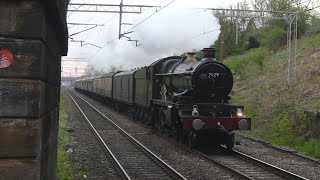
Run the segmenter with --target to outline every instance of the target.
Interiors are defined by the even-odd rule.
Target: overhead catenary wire
[[[90,57],[89,61],[100,52],[102,48],[104,48],[109,45],[116,41],[118,39],[116,38],[113,39],[105,44],[101,49],[97,50],[95,54]],[[161,10],[160,8],[160,10],[154,13],[142,21],[137,24],[133,27],[131,29],[135,28],[150,18],[155,14]],[[197,37],[205,35],[210,33],[210,31],[203,33],[193,37],[192,36],[192,40],[194,38],[198,38]],[[320,6],[316,6],[318,7],[315,7],[311,9],[306,10],[306,11],[310,11],[320,7]],[[175,1],[171,1],[170,4],[167,5],[169,5]],[[226,1],[222,3],[219,4],[222,4],[226,2]],[[127,32],[131,30],[130,29],[128,30],[127,31]],[[212,29],[211,31],[213,31]],[[230,37],[230,34],[229,35]]]
[[[113,16],[103,23],[105,26],[109,23],[110,23],[112,19],[116,17],[118,14],[114,14]],[[105,28],[101,28],[98,33],[99,33],[103,30],[107,28],[108,27],[103,27]],[[136,0],[131,0],[133,1],[129,2],[129,4],[131,4]],[[109,9],[109,8],[108,7],[108,9]]]
[[[125,32],[123,33],[127,33],[131,30],[132,30],[140,25],[149,19],[157,13],[168,7],[170,5],[176,1],[177,0],[173,0],[169,2],[169,3],[162,7],[158,10],[147,17],[138,23],[136,24]],[[96,56],[99,52],[107,46],[111,44],[117,40],[118,38],[119,37],[115,37],[115,38],[108,42],[103,46],[102,47],[102,48],[97,50],[89,59],[90,62],[92,58]],[[207,34],[211,33],[215,31],[219,30],[221,29],[216,29],[209,31],[195,36],[191,38],[191,39]],[[228,0],[223,2],[219,4],[217,5],[219,5],[223,4],[228,1]],[[112,18],[114,18],[114,16],[112,17],[107,21],[111,21]],[[131,4],[133,1],[135,0],[131,1]],[[99,32],[101,32],[100,30]]]
[[[135,25],[125,32],[126,33],[127,33],[131,30],[140,25],[144,22],[149,19],[154,15],[170,5],[171,4],[177,0],[173,0],[161,8],[157,11],[153,13],[143,20],[137,24]],[[94,57],[96,56],[98,52],[105,48],[107,46],[111,44],[116,40],[119,38],[117,37],[113,39],[107,43],[100,49],[97,50],[95,54],[92,55],[89,59],[89,61]]]
[[[219,6],[231,0],[226,0],[216,5],[217,6]]]
[[[297,4],[292,4],[289,5],[285,7],[278,10],[276,11],[282,11],[287,9],[290,8],[294,7],[296,5],[297,7],[303,4],[304,3],[308,3],[309,2],[310,4],[310,0],[305,0],[307,1],[302,1]]]
[[[91,56],[88,60],[89,61],[91,61],[92,58],[96,56],[98,52],[105,48],[107,46],[111,44],[116,40],[119,38],[117,37],[107,43],[102,47],[96,51],[96,53]]]
[[[112,17],[105,22],[104,21],[103,26],[106,26],[106,27],[100,29],[98,33],[100,36],[101,31],[107,28],[107,27],[106,24],[110,22],[111,22],[111,20],[117,15],[113,15]],[[97,13],[96,13],[87,21],[89,22],[94,18],[96,17]],[[88,35],[90,34],[86,34],[85,39],[88,39]],[[110,7],[106,9],[109,10],[110,8],[114,8],[115,7]],[[81,5],[76,9],[78,9],[83,5]],[[131,3],[136,0],[133,0],[129,3]],[[90,42],[89,44],[91,44]]]
[[[285,7],[278,10],[276,11],[280,11],[288,9],[286,8],[291,8],[295,6],[296,5],[297,7],[305,3],[309,3],[312,1],[308,0],[305,0],[307,1],[302,1],[297,4],[293,4],[290,5]],[[296,13],[303,13],[314,10],[315,9],[320,8],[320,5],[318,6],[304,10],[305,11],[299,11]]]
[[[298,13],[302,13],[314,10],[318,8],[320,8],[320,4],[319,6],[316,6],[314,7],[301,12]]]
[[[98,33],[100,36],[101,31],[105,30],[107,27],[106,25],[110,23],[117,15],[118,14],[114,14],[113,16],[103,23],[105,26],[105,27],[100,29]],[[135,0],[133,0],[129,2],[129,5],[133,3]]]
[[[146,18],[141,21],[126,31],[125,33],[128,32],[133,29],[140,25],[149,19],[157,13],[161,11],[167,7],[171,4],[177,0],[173,0],[167,4],[166,5],[162,7],[158,10],[153,13]]]
[[[71,11],[67,17],[68,18],[71,16],[72,12]],[[71,4],[73,0],[70,0],[70,2]],[[80,5],[79,8],[81,7]],[[69,6],[70,6],[70,5],[69,4]]]
[[[219,30],[220,30],[220,28],[218,29],[214,29],[203,33],[192,37],[189,39],[193,39],[198,37],[201,36],[211,33],[215,32]]]

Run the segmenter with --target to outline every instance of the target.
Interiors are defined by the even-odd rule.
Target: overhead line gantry
[[[122,15],[123,13],[136,14],[141,14],[142,12],[142,8],[149,8],[158,7],[160,6],[144,5],[129,5],[123,4],[123,0],[121,0],[120,4],[98,4],[70,3],[69,6],[68,11],[71,12],[90,12],[109,13],[119,13],[119,40],[124,34],[121,33],[121,26],[125,23],[122,23]],[[119,10],[108,10],[110,7],[119,8]],[[124,24],[127,25],[127,24],[128,23]]]

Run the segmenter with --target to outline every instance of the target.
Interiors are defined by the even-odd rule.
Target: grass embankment
[[[65,130],[68,126],[68,121],[67,123],[68,117],[66,111],[65,113],[65,108],[66,104],[63,98],[61,98],[60,101],[60,108],[59,123],[58,144],[57,155],[58,153],[57,164],[57,176],[59,180],[68,180],[75,179],[83,177],[83,172],[76,170],[71,161],[68,155],[67,151],[67,147],[69,147],[73,145],[74,144],[74,140],[72,136]]]
[[[235,83],[232,94],[232,103],[244,105],[246,116],[252,117],[253,121],[252,131],[246,133],[247,135],[264,140],[273,144],[290,147],[302,152],[312,157],[320,158],[320,122],[315,118],[307,118],[305,111],[319,112],[320,106],[320,32],[314,35],[302,37],[298,43],[298,58],[297,62],[295,83],[291,86],[287,86],[287,79],[286,62],[287,56],[285,52],[285,48],[277,53],[272,52],[265,48],[259,48],[248,51],[242,55],[229,57],[224,61],[231,69],[234,73],[234,79]]]

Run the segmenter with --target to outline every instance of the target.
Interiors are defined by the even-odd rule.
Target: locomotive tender
[[[127,113],[136,119],[148,122],[155,128],[161,131],[175,136],[177,140],[183,143],[187,142],[192,147],[196,146],[200,140],[205,139],[218,144],[225,144],[230,150],[234,145],[234,130],[247,130],[251,129],[251,119],[244,117],[243,113],[244,107],[231,105],[228,103],[229,97],[233,84],[233,77],[229,68],[222,63],[214,59],[214,48],[206,48],[201,51],[203,51],[203,59],[198,59],[194,53],[187,53],[180,56],[172,56],[160,59],[146,67],[120,72],[104,74],[105,75],[85,79],[77,80],[74,84],[76,90],[87,94],[114,106],[118,110]]]

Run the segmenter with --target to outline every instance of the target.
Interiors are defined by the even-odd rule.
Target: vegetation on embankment
[[[216,54],[220,54],[220,43],[223,38],[224,55],[229,56],[243,54],[245,51],[262,46],[272,50],[277,50],[287,44],[287,31],[290,26],[293,32],[295,29],[295,24],[297,25],[296,30],[296,34],[298,38],[302,37],[307,31],[311,30],[312,26],[319,23],[319,16],[316,15],[308,5],[296,0],[257,0],[253,1],[243,0],[229,7],[234,10],[233,14],[223,11],[214,11],[214,15],[218,18],[218,22],[223,29],[224,34],[222,39],[221,33],[212,46],[216,48],[217,52]],[[273,12],[271,13],[255,13],[247,10],[252,9],[263,12]],[[217,57],[218,61],[221,57]],[[294,37],[293,33],[291,36]]]
[[[287,55],[284,47],[275,53],[266,47],[255,48],[245,52],[241,55],[226,57],[225,62],[231,69],[234,73],[234,87],[232,93],[232,104],[240,104],[245,106],[245,113],[247,117],[252,117],[252,130],[246,134],[266,141],[274,144],[293,148],[306,154],[320,159],[320,113],[312,115],[308,112],[319,112],[320,106],[320,32],[315,34],[301,37],[298,42],[298,59],[296,65],[296,74],[295,83],[287,87],[287,70],[286,63]]]
[[[58,141],[57,158],[57,178],[60,180],[68,180],[80,178],[83,178],[83,172],[80,171],[75,168],[72,163],[67,152],[68,147],[69,147],[74,143],[74,139],[73,138],[66,130],[68,126],[68,117],[66,112],[65,111],[66,104],[64,99],[61,96],[60,102],[60,106],[59,125]]]

